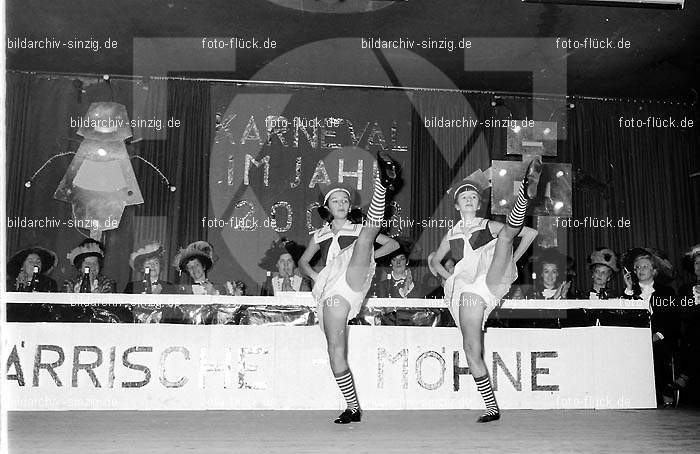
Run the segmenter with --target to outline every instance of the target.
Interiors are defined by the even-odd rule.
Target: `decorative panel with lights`
[[[559,163],[545,163],[541,174],[538,193],[535,200],[529,205],[527,215],[570,217],[572,213],[571,196],[571,177],[572,173],[571,164]],[[492,173],[491,212],[495,214],[507,215],[511,210],[516,200],[525,171],[529,161],[501,161],[493,160],[492,165]]]
[[[524,122],[518,121],[516,125],[507,129],[507,155],[528,155],[557,156],[557,122],[532,121],[533,126],[522,126]]]

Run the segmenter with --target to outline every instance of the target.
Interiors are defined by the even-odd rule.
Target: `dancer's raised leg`
[[[542,169],[542,162],[540,156],[536,156],[529,164],[524,178],[520,188],[519,195],[513,208],[507,217],[505,226],[499,232],[494,250],[494,255],[486,277],[486,283],[490,290],[502,284],[502,279],[508,268],[511,264],[513,256],[513,242],[520,232],[524,223],[525,215],[527,207],[530,201],[537,193],[537,187]]]
[[[397,176],[395,164],[387,154],[379,151],[378,158],[380,173],[379,178],[375,178],[373,193],[366,220],[356,241],[346,274],[347,283],[352,290],[359,291],[365,282],[374,250],[374,242],[380,230],[385,211],[386,204],[387,186],[392,187]]]

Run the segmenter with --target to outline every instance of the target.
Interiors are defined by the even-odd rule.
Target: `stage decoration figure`
[[[455,209],[460,213],[460,221],[446,233],[432,259],[432,266],[445,280],[444,289],[445,299],[454,320],[461,332],[468,366],[486,406],[486,412],[476,421],[482,423],[499,420],[500,413],[490,381],[487,368],[483,358],[483,332],[488,315],[500,302],[518,276],[516,263],[535,239],[538,231],[523,226],[527,207],[530,201],[537,193],[542,164],[541,157],[537,156],[527,166],[515,204],[504,224],[475,216],[485,198],[482,194],[489,186],[488,172],[476,171],[449,189],[448,194],[453,197]],[[448,251],[458,261],[451,275],[441,263]],[[513,251],[513,243],[516,236],[521,238],[519,246]]]
[[[119,227],[123,211],[126,206],[142,204],[143,200],[124,141],[132,137],[131,125],[124,105],[112,102],[97,102],[90,105],[85,116],[80,118],[77,134],[84,137],[76,152],[68,152],[55,155],[45,162],[25,183],[25,187],[30,188],[33,180],[54,158],[71,154],[75,155],[54,194],[54,199],[72,204],[72,212],[76,227],[88,230],[91,238],[98,240],[102,239],[102,232],[115,229]],[[172,192],[176,190],[175,186],[171,186],[167,178],[153,164],[139,156],[132,156],[142,160],[156,171]]]

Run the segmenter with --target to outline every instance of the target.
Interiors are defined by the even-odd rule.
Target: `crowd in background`
[[[532,274],[526,277],[524,272],[505,298],[512,299],[632,299],[644,301],[649,310],[570,310],[524,315],[502,310],[494,312],[488,326],[555,328],[592,325],[651,326],[659,403],[666,405],[676,405],[680,390],[700,374],[697,367],[700,353],[700,243],[684,254],[683,263],[691,278],[674,288],[674,270],[668,258],[660,251],[650,248],[632,248],[620,256],[608,248],[599,248],[590,253],[585,271],[590,285],[580,289],[575,286],[577,271],[574,261],[553,249],[544,249],[530,259]],[[316,323],[312,308],[291,305],[284,307],[167,305],[156,310],[146,307],[119,305],[104,306],[47,304],[8,304],[8,321],[104,322],[141,322],[258,324],[273,323],[304,325]],[[359,324],[421,326],[454,326],[448,311],[441,309],[402,308],[399,300],[409,298],[442,298],[442,278],[429,266],[429,273],[421,273],[420,260],[411,260],[411,244],[405,244],[379,265],[368,297],[397,299],[393,307],[364,309],[352,323]],[[23,292],[118,293],[116,281],[103,273],[106,252],[103,243],[87,238],[68,253],[67,258],[75,270],[75,276],[58,285],[49,275],[58,263],[58,255],[47,248],[36,246],[23,249],[12,255],[7,265],[7,291]],[[126,284],[121,293],[143,294],[247,295],[244,281],[211,282],[208,276],[215,262],[213,248],[205,241],[196,241],[178,251],[173,260],[183,283],[174,284],[164,279],[164,249],[158,241],[145,244],[131,254],[129,264],[136,279]],[[310,291],[312,284],[296,267],[305,247],[284,238],[273,243],[258,265],[266,271],[267,278],[261,285],[260,294],[284,296],[289,292]],[[448,256],[441,262],[447,271],[454,270],[455,260]]]

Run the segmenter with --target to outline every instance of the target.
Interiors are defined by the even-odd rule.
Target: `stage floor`
[[[332,424],[331,420],[338,412],[318,411],[87,411],[53,412],[11,412],[8,416],[10,453],[54,454],[79,452],[119,453],[156,453],[171,454],[183,452],[222,453],[289,453],[384,452],[397,453],[420,452],[558,452],[698,452],[700,445],[700,410],[513,410],[504,412],[501,421],[476,425],[477,411],[373,411],[365,413],[362,423],[344,426]]]

